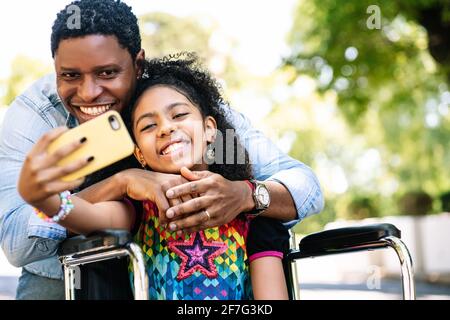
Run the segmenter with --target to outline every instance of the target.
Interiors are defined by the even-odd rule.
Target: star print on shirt
[[[221,242],[207,241],[203,232],[197,232],[191,236],[190,239],[185,241],[172,241],[168,243],[169,248],[179,256],[182,260],[182,262],[177,277],[178,280],[182,280],[187,278],[192,275],[195,271],[199,271],[209,278],[216,278],[218,275],[216,267],[214,263],[214,259],[226,251],[227,247],[225,243]]]

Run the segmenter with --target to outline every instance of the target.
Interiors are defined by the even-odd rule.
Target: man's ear
[[[213,117],[209,116],[205,118],[205,125],[206,139],[208,143],[211,143],[215,141],[217,133],[217,125],[216,121]]]
[[[145,60],[145,50],[143,49],[141,49],[136,56],[135,60],[135,64],[136,74],[137,79],[140,79],[142,76],[144,70],[143,69],[143,63]]]
[[[147,164],[140,149],[136,146],[135,145],[134,154],[134,155],[138,161],[139,161],[143,168],[144,168],[148,165]]]

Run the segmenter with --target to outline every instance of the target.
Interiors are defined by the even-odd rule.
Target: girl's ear
[[[205,125],[206,139],[208,143],[211,143],[215,141],[217,133],[217,125],[216,121],[213,117],[209,116],[205,118]]]
[[[135,145],[134,154],[134,155],[138,161],[139,161],[143,168],[144,168],[148,165],[147,164],[140,149],[136,146]]]

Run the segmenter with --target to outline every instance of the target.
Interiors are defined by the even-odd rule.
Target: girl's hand
[[[58,137],[68,130],[66,127],[59,127],[48,132],[36,143],[27,156],[25,160],[19,177],[18,186],[18,191],[22,198],[28,203],[34,206],[38,206],[43,201],[56,194],[66,190],[72,190],[79,186],[83,183],[84,178],[69,182],[59,180],[66,175],[76,171],[90,163],[88,159],[80,159],[61,167],[56,165],[59,161],[81,147],[85,140],[75,141],[59,149],[53,154],[47,154],[47,147]]]
[[[158,208],[160,222],[162,225],[167,224],[170,218],[166,217],[166,212],[169,207],[178,205],[192,199],[192,195],[184,195],[177,198],[167,199],[165,194],[167,190],[173,187],[185,184],[190,181],[179,175],[155,172],[138,169],[128,169],[119,173],[119,177],[120,183],[125,185],[125,192],[130,198],[141,201],[149,200],[155,203]]]

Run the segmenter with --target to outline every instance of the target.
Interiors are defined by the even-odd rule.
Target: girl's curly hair
[[[221,132],[223,138],[223,142],[215,147],[223,147],[222,152],[216,152],[216,162],[209,165],[209,170],[219,174],[230,180],[241,180],[253,178],[247,150],[243,146],[240,142],[236,134],[235,129],[227,119],[227,115],[230,111],[228,105],[221,95],[221,87],[217,81],[212,77],[208,71],[203,68],[196,54],[191,52],[184,52],[166,56],[162,58],[158,58],[147,60],[143,63],[143,73],[141,78],[138,82],[134,96],[131,103],[131,107],[123,112],[124,120],[131,134],[134,113],[140,96],[147,90],[152,87],[161,85],[171,87],[181,93],[195,105],[201,113],[203,118],[210,116],[216,120],[217,126],[217,130]],[[226,134],[233,134],[233,143],[229,144],[225,143]],[[230,155],[234,155],[231,162]]]

